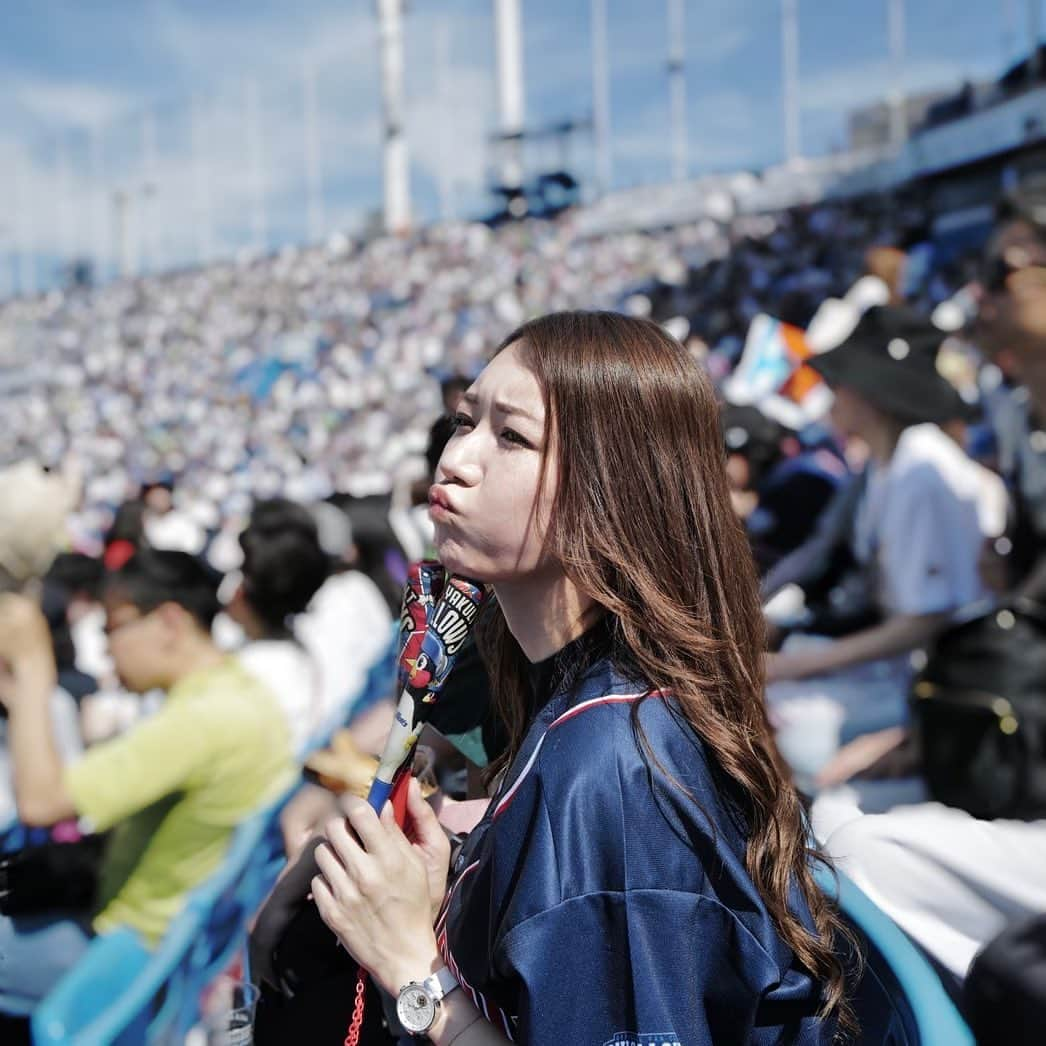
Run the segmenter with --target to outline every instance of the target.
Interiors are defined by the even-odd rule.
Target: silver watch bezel
[[[442,1000],[437,997],[424,981],[412,981],[401,988],[397,997],[396,1006],[397,1019],[406,1031],[413,1035],[421,1035],[428,1031],[435,1021]],[[407,1001],[409,992],[419,992],[427,1001],[428,1021],[423,1024],[415,1023],[413,1018],[417,1008],[413,1006],[409,1007]]]

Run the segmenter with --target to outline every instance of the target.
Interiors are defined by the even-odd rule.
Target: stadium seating
[[[278,819],[289,792],[238,828],[222,867],[195,891],[155,951],[150,952],[134,932],[124,929],[96,938],[82,960],[58,985],[32,1016],[33,1042],[44,1044],[71,1043],[81,1046],[179,1041],[198,1019],[200,994],[229,964],[243,943],[246,924],[272,885],[283,858]]]
[[[974,1038],[942,986],[936,973],[908,937],[844,874],[833,872],[822,866],[818,868],[817,877],[822,889],[837,899],[841,912],[859,940],[864,957],[864,971],[852,998],[861,1030],[860,1041],[891,1046],[972,1046]]]

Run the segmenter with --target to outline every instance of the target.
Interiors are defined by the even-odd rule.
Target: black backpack
[[[925,666],[912,685],[912,721],[922,753],[924,773],[932,798],[981,818],[1035,819],[1046,816],[1046,608],[1029,600],[1017,600],[952,626],[937,639]]]

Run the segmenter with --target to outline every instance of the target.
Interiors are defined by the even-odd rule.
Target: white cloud
[[[304,157],[303,64],[306,54],[318,72],[318,136],[326,188],[326,211],[331,228],[351,224],[380,203],[381,141],[377,28],[369,4],[294,30],[281,20],[253,22],[216,15],[196,22],[165,2],[151,6],[152,24],[175,67],[196,72],[195,99],[200,150],[194,155],[191,135],[193,100],[188,97],[155,111],[155,164],[149,196],[144,195],[143,101],[91,82],[7,76],[7,91],[39,129],[51,129],[37,137],[49,142],[59,137],[66,145],[67,164],[61,169],[54,148],[29,149],[16,126],[0,124],[0,154],[8,158],[0,182],[21,206],[3,235],[22,250],[46,257],[88,253],[107,266],[117,261],[119,227],[114,192],[124,192],[123,220],[132,255],[170,266],[195,259],[209,224],[215,253],[225,254],[248,243],[252,221],[252,174],[244,98],[247,78],[253,78],[259,94],[259,126],[269,229],[296,227],[295,239],[305,236],[307,199]],[[407,122],[412,168],[434,180],[441,171],[459,192],[477,192],[484,179],[493,85],[486,61],[492,48],[475,48],[476,33],[489,29],[489,19],[422,11],[406,20],[407,53],[431,54],[436,22],[443,22],[454,46],[442,98],[436,91],[432,63],[425,58],[407,65]],[[105,126],[102,184],[93,175],[89,127]],[[349,202],[333,193],[335,182],[372,185],[370,198]],[[209,83],[200,70],[220,70]]]
[[[9,106],[21,108],[30,119],[52,126],[72,128],[86,128],[111,122],[125,115],[137,106],[136,98],[128,93],[96,84],[26,77],[13,80],[6,76],[8,81],[5,91]]]

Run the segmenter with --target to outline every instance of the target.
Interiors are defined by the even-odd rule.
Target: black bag
[[[280,1046],[296,1039],[322,1046],[341,1046],[352,1019],[358,965],[322,920],[315,905],[308,897],[312,877],[320,872],[314,854],[319,838],[309,842],[289,867],[260,909],[250,934],[248,945],[250,973],[261,989],[254,1024],[254,1040],[257,1046]],[[386,1025],[382,996],[368,978],[363,1027],[360,1036],[361,1046],[393,1046],[397,1040]]]
[[[937,639],[925,667],[914,682],[912,694],[912,722],[922,754],[924,775],[932,798],[981,818],[1035,819],[1046,816],[1046,608],[1029,600],[1018,600],[951,627]]]
[[[963,1007],[980,1046],[1032,1046],[1043,1042],[1043,1029],[1046,1024],[1046,915],[1040,914],[1009,926],[983,949],[973,963],[964,985]]]
[[[68,911],[87,910],[93,905],[97,892],[100,868],[107,837],[103,835],[91,835],[74,842],[51,842],[3,855],[0,859],[0,913],[13,916],[63,910]]]

